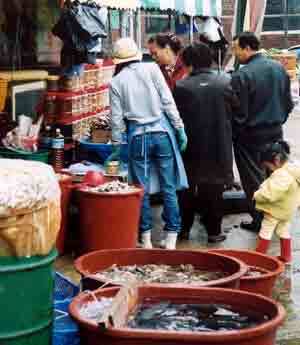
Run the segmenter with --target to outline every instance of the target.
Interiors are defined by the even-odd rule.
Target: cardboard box
[[[95,143],[107,143],[111,138],[111,131],[107,130],[97,129],[92,131],[92,142]]]

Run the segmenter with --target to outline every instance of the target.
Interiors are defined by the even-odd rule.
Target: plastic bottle
[[[52,136],[51,132],[52,132],[51,126],[47,125],[45,128],[44,132],[42,134],[40,142],[40,145],[42,149],[50,150],[51,149],[52,141]]]
[[[62,134],[60,129],[56,129],[55,136],[52,140],[52,165],[55,171],[58,172],[64,168],[64,137]]]

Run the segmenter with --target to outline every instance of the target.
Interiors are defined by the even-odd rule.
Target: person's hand
[[[187,146],[188,139],[187,138],[184,128],[178,128],[176,134],[177,140],[180,152],[184,152],[186,150]]]
[[[104,164],[105,168],[107,166],[109,162],[115,161],[119,161],[120,159],[121,149],[121,145],[113,145],[112,148],[112,152],[110,156],[106,159]]]

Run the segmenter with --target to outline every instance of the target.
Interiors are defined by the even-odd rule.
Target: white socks
[[[166,241],[166,249],[168,249],[172,250],[176,249],[177,234],[178,236],[177,232],[167,232]]]
[[[151,240],[151,231],[146,231],[141,234],[142,247],[145,249],[151,249],[153,248]]]

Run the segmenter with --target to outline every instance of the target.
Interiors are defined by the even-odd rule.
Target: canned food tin
[[[106,167],[106,174],[111,175],[118,175],[120,170],[120,165],[119,161],[111,161],[110,163],[109,161]]]

